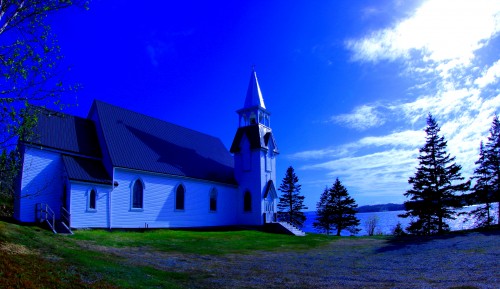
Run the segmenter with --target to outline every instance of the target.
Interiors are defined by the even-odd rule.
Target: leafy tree
[[[373,215],[368,219],[364,223],[366,231],[369,236],[373,236],[375,234],[375,230],[378,224],[379,220],[378,216],[377,215]]]
[[[282,194],[279,198],[279,202],[277,206],[280,214],[278,214],[280,221],[286,221],[295,226],[301,228],[306,219],[305,214],[301,211],[308,209],[303,203],[305,197],[300,194],[301,186],[292,166],[290,166],[287,170],[284,178],[279,188]]]
[[[317,205],[317,214],[316,221],[312,224],[318,231],[325,232],[328,236],[332,230],[336,230],[336,235],[340,236],[342,230],[347,229],[353,234],[356,234],[360,229],[356,228],[359,226],[360,222],[355,215],[357,211],[357,205],[352,197],[350,197],[347,190],[337,178],[331,188],[326,188],[320,197],[320,199]]]
[[[0,1],[0,69],[2,76],[0,83],[0,115],[1,119],[0,130],[0,145],[2,149],[15,146],[17,137],[31,131],[30,125],[36,124],[36,119],[26,121],[27,118],[35,118],[33,111],[26,111],[27,107],[31,105],[43,106],[52,102],[60,106],[59,97],[62,92],[74,89],[73,85],[64,87],[60,80],[56,79],[57,65],[62,57],[57,40],[46,20],[48,15],[55,11],[66,8],[74,4],[71,0],[16,0],[12,1]],[[75,4],[86,6],[86,2],[79,1]]]
[[[419,166],[414,177],[409,178],[408,183],[412,185],[412,189],[408,190],[404,195],[411,200],[405,202],[405,207],[406,213],[399,216],[405,218],[410,217],[414,218],[407,229],[410,233],[428,235],[436,233],[440,234],[450,229],[445,219],[455,219],[456,212],[455,209],[463,206],[459,198],[455,193],[458,192],[464,192],[468,190],[471,182],[458,182],[464,179],[460,174],[461,166],[455,163],[455,157],[451,157],[446,151],[447,143],[443,137],[439,135],[440,129],[434,118],[429,114],[427,119],[426,136],[426,144],[419,150],[420,154],[418,158],[419,162]]]
[[[62,58],[57,40],[46,20],[50,13],[75,5],[86,7],[87,1],[55,0],[9,0],[0,2],[0,72],[2,76],[0,80],[0,150],[15,150],[18,137],[27,138],[33,137],[32,130],[37,121],[37,110],[41,107],[50,104],[61,106],[59,96],[66,91],[74,91],[78,85],[64,86],[61,80],[57,78],[57,64]],[[14,168],[0,167],[1,172],[9,171]],[[4,190],[12,191],[12,189],[5,189],[6,183],[4,183]]]
[[[477,179],[472,189],[472,196],[471,198],[475,204],[482,204],[467,214],[475,219],[474,223],[475,227],[483,227],[491,225],[493,223],[494,219],[490,213],[492,209],[492,188],[493,188],[491,171],[489,167],[490,162],[488,158],[488,155],[485,151],[483,142],[481,142],[480,147],[479,159],[474,163],[479,166],[474,171],[473,179]]]

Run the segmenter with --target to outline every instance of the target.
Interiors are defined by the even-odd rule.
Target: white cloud
[[[489,39],[500,32],[500,1],[492,0],[473,1],[469,0],[432,0],[424,3],[409,17],[397,23],[393,27],[373,32],[369,36],[359,40],[347,40],[347,47],[354,52],[353,59],[357,61],[367,61],[376,62],[382,60],[410,59],[415,56],[424,63],[433,62],[439,62],[438,70],[447,70],[460,65],[468,65],[474,57],[474,52],[485,45]]]
[[[376,127],[384,124],[385,120],[380,113],[376,110],[375,106],[363,105],[362,106],[355,108],[353,112],[349,114],[344,114],[338,115],[331,117],[331,121],[357,130],[365,130],[372,127]]]
[[[387,135],[374,137],[372,136],[363,138],[356,142],[356,146],[360,147],[373,146],[380,147],[380,146],[403,147],[407,147],[414,148],[423,144],[424,132],[421,130],[416,131],[414,130],[405,130],[407,131],[395,132]]]
[[[289,155],[288,156],[289,158],[294,159],[308,160],[315,159],[320,159],[334,155],[337,153],[337,150],[333,149],[326,148],[326,149],[315,150],[311,150],[299,152]]]
[[[348,157],[305,166],[299,169],[306,170],[326,170],[330,180],[337,177],[355,194],[364,198],[369,196],[392,197],[396,195],[401,196],[407,188],[406,184],[408,179],[413,173],[414,168],[417,164],[417,158],[418,150],[387,150],[389,151],[378,152],[361,156],[353,157]]]
[[[425,134],[422,129],[417,131],[411,130],[405,130],[407,131],[394,132],[390,134],[382,136],[371,136],[362,138],[357,141],[339,146],[316,150],[311,150],[293,153],[287,156],[288,158],[298,160],[322,160],[330,158],[336,158],[351,157],[359,153],[359,151],[369,148],[392,147],[408,148],[413,149],[422,145],[424,141]]]
[[[448,142],[448,153],[456,157],[456,162],[463,167],[462,176],[469,178],[474,170],[480,141],[486,139],[493,115],[500,110],[500,56],[479,57],[480,49],[489,45],[492,38],[500,36],[500,1],[486,0],[473,1],[459,0],[430,0],[425,2],[405,19],[400,20],[391,27],[373,32],[364,38],[348,40],[347,47],[353,52],[352,59],[361,62],[371,62],[403,60],[405,73],[400,75],[413,81],[412,86],[406,91],[405,100],[379,102],[375,105],[371,104],[361,105],[348,114],[333,116],[332,121],[357,130],[363,130],[389,124],[400,129],[383,135],[363,137],[356,141],[339,146],[295,153],[292,157],[301,162],[303,171],[315,172],[313,177],[323,180],[338,177],[361,196],[372,200],[378,197],[399,198],[408,187],[407,179],[413,175],[418,162],[418,150],[425,142],[425,119],[428,113],[432,113],[441,127],[441,133]]]
[[[474,82],[479,88],[483,88],[491,84],[493,84],[497,82],[500,77],[500,60],[498,60],[491,66],[485,71],[483,73],[481,77],[477,78]]]

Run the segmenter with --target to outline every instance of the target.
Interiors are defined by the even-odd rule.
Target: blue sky
[[[417,166],[418,148],[424,144],[425,117],[431,112],[442,127],[442,133],[448,141],[448,150],[463,168],[463,175],[469,177],[474,168],[480,141],[486,139],[493,116],[500,108],[500,2],[493,0],[439,0],[417,1],[392,0],[354,1],[149,1],[139,2],[94,0],[89,11],[73,9],[54,14],[50,19],[65,57],[61,67],[70,66],[71,70],[63,74],[66,81],[82,83],[77,99],[68,97],[63,101],[77,105],[65,110],[70,113],[85,117],[94,98],[219,137],[229,148],[238,125],[236,110],[242,108],[252,67],[255,65],[266,106],[271,112],[271,124],[281,153],[278,159],[278,180],[280,184],[288,166],[294,166],[309,208],[314,209],[322,191],[338,177],[360,205],[405,201],[403,194],[409,187],[407,181]]]

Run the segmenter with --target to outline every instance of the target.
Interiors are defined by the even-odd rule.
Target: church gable
[[[94,123],[90,120],[41,108],[37,116],[38,120],[33,132],[33,136],[23,143],[34,145],[38,147],[48,148],[67,153],[96,158],[101,158],[101,153]]]
[[[273,199],[277,199],[278,197],[274,184],[275,183],[271,180],[269,180],[267,184],[266,191],[265,189],[264,199],[268,199],[266,198]]]

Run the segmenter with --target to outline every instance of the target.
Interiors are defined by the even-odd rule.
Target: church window
[[[88,210],[91,211],[96,210],[96,204],[97,194],[95,189],[93,188],[92,188],[89,193],[88,196]]]
[[[249,191],[246,191],[244,195],[244,205],[243,203],[244,212],[251,212],[252,208],[251,197],[251,195]]]
[[[265,157],[265,167],[267,172],[271,172],[272,170],[272,165],[273,153],[271,147],[266,154]]]
[[[185,208],[185,187],[181,184],[179,184],[176,189],[175,200],[175,209],[178,210],[184,210]]]
[[[247,137],[246,136],[242,138],[241,145],[241,153],[242,167],[244,171],[249,171],[251,170],[251,166],[252,158],[251,160],[252,155],[251,154],[250,143]]]
[[[144,185],[141,179],[137,179],[133,184],[132,189],[132,209],[143,209],[143,199],[144,189]]]
[[[212,188],[210,192],[209,199],[209,209],[211,212],[215,212],[217,209],[217,190],[214,188]]]

